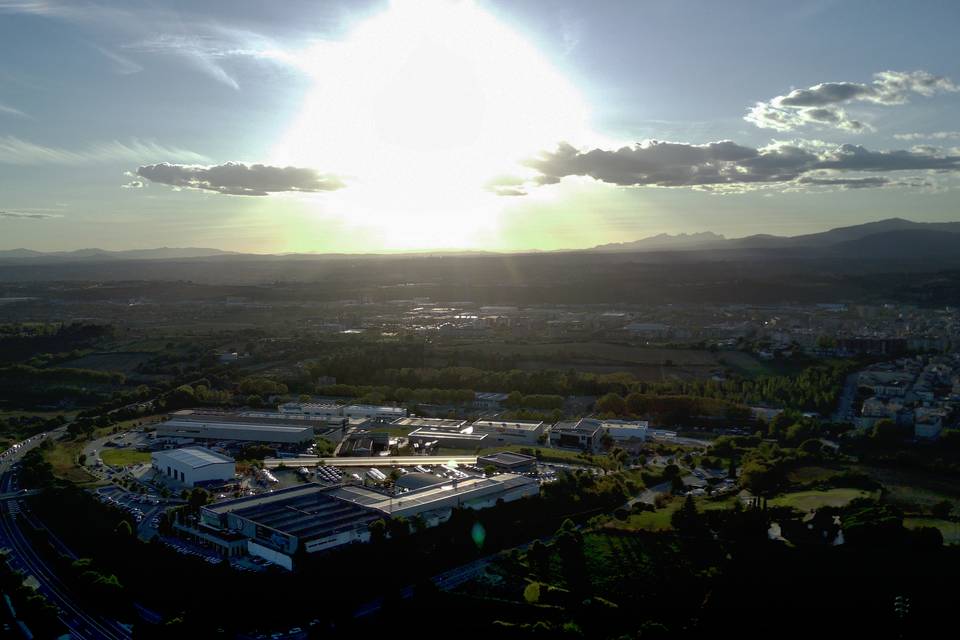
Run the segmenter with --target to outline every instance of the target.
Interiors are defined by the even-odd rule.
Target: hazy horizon
[[[960,130],[960,57],[953,27],[960,22],[960,5],[813,1],[782,6],[750,2],[724,6],[700,0],[673,3],[444,1],[288,2],[280,9],[256,2],[101,3],[0,1],[0,247],[55,251],[94,247],[111,250],[202,246],[247,253],[354,253],[456,250],[512,252],[585,248],[657,235],[710,231],[733,238],[755,234],[796,235],[894,217],[929,223],[959,220]]]

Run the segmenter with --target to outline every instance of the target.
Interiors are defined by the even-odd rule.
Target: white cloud
[[[100,53],[114,63],[114,70],[121,75],[128,75],[141,72],[143,68],[140,64],[130,59],[104,47],[93,45]]]
[[[838,82],[821,83],[806,89],[798,89],[764,102],[758,102],[749,109],[744,119],[759,127],[782,131],[790,131],[806,125],[844,130],[850,132],[860,132],[874,129],[868,123],[849,117],[842,106],[858,102],[884,106],[906,104],[912,94],[929,97],[937,93],[954,92],[960,90],[950,79],[923,71],[904,72],[896,71],[884,71],[875,74],[872,83]]]
[[[911,141],[918,140],[939,140],[960,139],[960,131],[937,131],[939,132],[923,133],[905,133],[895,134],[894,138],[901,140]]]
[[[188,150],[161,145],[152,141],[142,141],[134,139],[127,143],[116,141],[96,144],[81,150],[73,150],[36,144],[13,136],[0,137],[0,164],[25,165],[43,165],[47,164],[70,165],[83,165],[113,162],[136,163],[154,160],[174,158],[190,162],[203,162],[209,160],[205,156]]]
[[[3,114],[21,117],[29,117],[26,113],[20,110],[0,102],[0,114]]]

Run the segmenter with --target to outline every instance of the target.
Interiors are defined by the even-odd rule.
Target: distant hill
[[[793,236],[780,236],[761,234],[729,239],[711,232],[673,235],[663,234],[630,242],[600,245],[592,248],[590,252],[617,253],[682,250],[729,250],[799,248],[822,249],[882,234],[919,231],[926,232],[930,238],[944,234],[960,234],[960,222],[932,223],[919,223],[898,217],[857,225],[836,228],[822,232]],[[907,238],[914,239],[922,236],[907,234]],[[887,239],[896,237],[892,235]]]
[[[657,251],[684,249],[721,248],[728,240],[722,235],[707,231],[698,233],[688,234],[684,233],[673,235],[664,233],[631,242],[605,244],[593,247],[591,251],[606,252]]]
[[[97,248],[81,249],[72,251],[42,252],[21,248],[10,250],[0,250],[0,259],[24,259],[32,261],[122,260],[157,260],[210,257],[225,255],[236,255],[236,253],[210,248],[164,248],[117,251],[110,251]]]

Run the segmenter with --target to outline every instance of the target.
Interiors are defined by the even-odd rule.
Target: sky
[[[654,235],[711,231],[733,237],[759,233],[791,235],[892,217],[924,221],[960,221],[960,4],[954,1],[820,0],[637,0],[625,1],[531,0],[169,1],[0,0],[0,249],[207,247],[249,252],[374,252],[452,249],[512,251],[578,248]]]

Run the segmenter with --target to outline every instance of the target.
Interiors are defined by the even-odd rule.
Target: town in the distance
[[[951,292],[924,302],[917,287],[891,287],[880,266],[838,269],[828,278],[801,261],[784,265],[779,249],[762,257],[739,254],[724,261],[682,252],[609,262],[606,254],[276,258],[276,262],[241,256],[150,259],[95,257],[9,258],[0,268],[0,434],[3,438],[0,534],[4,630],[33,637],[148,638],[172,637],[307,638],[431,635],[422,625],[455,620],[452,636],[670,638],[728,630],[749,615],[762,627],[814,606],[848,612],[846,621],[822,620],[824,625],[906,635],[939,627],[953,593],[943,586],[958,566],[960,442],[960,303]],[[577,288],[573,301],[538,283],[538,261],[567,262],[589,282],[611,269],[676,270],[674,300],[653,303]],[[281,268],[303,269],[303,260],[319,268],[357,272],[354,282],[312,282],[293,275],[266,281]],[[234,276],[195,282],[169,277],[191,267]],[[910,276],[948,289],[955,274],[945,271]],[[799,296],[789,283],[802,271],[804,282],[832,281]],[[508,260],[514,277],[506,282],[497,275]],[[695,288],[702,302],[683,300]]]

